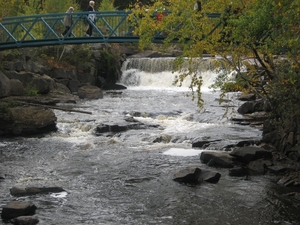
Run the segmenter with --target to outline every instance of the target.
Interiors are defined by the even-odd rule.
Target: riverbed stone
[[[14,187],[10,189],[10,194],[14,196],[24,196],[29,195],[42,194],[53,193],[57,193],[65,191],[62,187],[28,187],[24,188],[18,187]]]
[[[240,177],[247,176],[249,172],[248,171],[247,167],[238,166],[234,166],[236,167],[229,169],[229,176]]]
[[[103,98],[103,93],[101,89],[95,86],[91,85],[87,84],[89,85],[85,85],[79,88],[77,93],[79,97],[79,98],[84,99],[99,99]]]
[[[22,216],[34,215],[37,208],[32,202],[24,202],[16,201],[12,201],[3,206],[1,217],[4,220],[9,220],[17,217]]]
[[[53,69],[49,72],[49,76],[52,78],[61,79],[71,79],[71,75],[68,73],[67,72],[65,69],[61,68],[57,68]]]
[[[195,147],[201,148],[205,148],[209,146],[210,142],[211,141],[201,140],[196,140],[194,141],[193,141],[192,145],[193,149]]]
[[[219,157],[215,157],[211,159],[207,164],[207,165],[211,167],[226,168],[233,168],[234,166],[234,165],[231,160],[230,160],[226,158]]]
[[[55,81],[50,77],[46,75],[41,75],[43,76],[37,75],[35,75],[31,81],[31,83],[27,85],[29,87],[27,88],[32,88],[36,90],[37,90],[38,94],[46,94],[50,92],[50,91],[54,89],[55,85]]]
[[[38,217],[34,215],[35,216],[20,216],[15,218],[9,221],[13,224],[16,225],[34,225],[39,223],[39,221]]]
[[[0,111],[0,134],[7,135],[24,135],[39,134],[52,131],[56,131],[56,122],[57,118],[52,110],[41,107],[29,106],[18,106],[14,107],[7,107]]]
[[[72,93],[77,92],[80,85],[80,82],[77,80],[70,80],[67,85],[67,86],[70,90]]]
[[[238,160],[242,162],[247,164],[251,161],[256,160],[262,158],[268,159],[272,158],[272,152],[259,147],[251,146],[244,146],[246,147],[237,148],[230,152],[230,155],[234,157]]]
[[[202,170],[200,175],[200,179],[209,183],[218,183],[219,179],[220,181],[221,175],[221,174],[215,171],[203,170]]]
[[[173,180],[180,183],[189,184],[200,184],[202,180],[200,179],[201,169],[197,168],[193,169],[190,168],[188,169],[177,172],[174,179]]]
[[[287,186],[292,186],[299,187],[300,185],[300,181],[299,174],[294,174],[292,173],[287,175],[282,177],[282,178],[278,180],[277,184],[282,186],[289,187]]]
[[[264,110],[263,105],[263,101],[259,100],[257,101],[248,101],[243,104],[239,107],[237,111],[241,114],[247,114],[255,112],[262,111]]]
[[[11,87],[10,91],[10,95],[13,96],[20,96],[24,94],[24,87],[22,83],[21,84],[20,80],[14,79],[10,79],[10,87]]]
[[[174,178],[173,180],[181,183],[192,184],[199,184],[203,181],[205,181],[209,183],[217,183],[221,177],[221,174],[217,172],[213,171],[205,170],[198,168],[186,168],[179,171],[178,171],[174,174]]]
[[[269,160],[261,159],[257,159],[259,160],[252,161],[247,165],[249,172],[250,175],[262,175],[266,173],[267,171],[268,166],[271,166],[272,164],[273,163]]]
[[[2,97],[9,96],[10,94],[10,81],[8,77],[2,72],[0,70],[0,98]]]
[[[207,163],[207,165],[212,167],[229,168],[233,168],[234,166],[234,161],[233,163],[234,157],[230,156],[228,152],[223,152],[207,151],[203,151],[200,156],[200,161],[203,163]]]

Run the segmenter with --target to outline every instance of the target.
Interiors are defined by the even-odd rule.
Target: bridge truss
[[[32,47],[50,45],[71,44],[94,43],[133,43],[139,41],[139,36],[134,34],[134,24],[138,24],[138,18],[131,16],[131,20],[128,19],[131,12],[123,11],[96,11],[96,23],[89,22],[87,12],[76,12],[72,13],[73,23],[68,33],[64,36],[61,35],[65,28],[63,22],[64,17],[67,13],[44,14],[3,18],[0,24],[0,50],[27,47]],[[89,24],[91,24],[93,28],[93,35],[90,37],[86,36],[86,31]],[[164,38],[158,35],[153,38],[153,43],[163,43]],[[220,14],[210,14],[209,17],[215,18],[220,16]],[[218,23],[214,29],[220,25]]]

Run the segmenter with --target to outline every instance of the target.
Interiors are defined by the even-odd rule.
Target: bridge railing
[[[131,12],[121,11],[98,11],[93,13],[96,14],[96,22],[92,23],[88,18],[88,12],[76,12],[72,13],[73,23],[68,33],[64,36],[61,35],[65,29],[63,21],[66,13],[46,14],[26,16],[3,18],[0,24],[0,50],[2,45],[11,46],[15,45],[17,47],[23,46],[26,47],[26,42],[29,46],[31,42],[45,42],[43,44],[66,43],[66,39],[73,39],[69,42],[74,42],[79,39],[85,37],[87,28],[90,23],[93,27],[93,32],[92,39],[98,39],[94,42],[109,42],[109,38],[120,38],[133,37],[133,30],[134,28],[128,19],[128,15]],[[90,39],[88,42],[93,42]],[[83,42],[85,41],[79,40]]]
[[[23,47],[28,47],[48,45],[69,44],[94,43],[113,43],[138,42],[139,36],[135,35],[134,32],[135,26],[138,26],[140,18],[135,17],[131,12],[125,11],[97,11],[92,13],[96,14],[96,22],[94,23],[88,19],[88,12],[75,12],[70,15],[72,15],[73,23],[68,33],[63,36],[61,35],[65,29],[63,20],[67,13],[46,14],[42,14],[27,16],[23,16],[3,18],[0,24],[0,50]],[[220,18],[220,13],[213,13],[205,15],[212,20],[208,22],[206,27],[208,30],[205,34],[211,35],[215,30],[220,28],[220,21],[217,25],[215,18]],[[158,32],[156,37],[154,37],[152,42],[157,43],[162,43],[165,37],[161,37]],[[91,37],[87,37],[86,34],[89,24],[93,27],[93,33]],[[179,30],[182,24],[175,24]]]

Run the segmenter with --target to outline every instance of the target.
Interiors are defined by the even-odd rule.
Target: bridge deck
[[[71,44],[92,43],[120,43],[139,42],[139,36],[134,35],[133,31],[134,29],[132,22],[128,19],[131,12],[121,11],[96,11],[96,23],[90,23],[93,27],[93,34],[91,38],[85,35],[88,25],[87,12],[80,12],[72,13],[73,23],[68,33],[64,36],[61,35],[65,28],[63,22],[65,13],[49,14],[45,14],[26,16],[3,18],[0,24],[0,50],[25,47],[29,47],[49,45]],[[153,39],[153,43],[163,43],[163,38],[158,36]],[[210,14],[209,17],[215,18],[221,15],[217,13],[215,14]],[[133,16],[134,23],[138,25],[138,19]]]

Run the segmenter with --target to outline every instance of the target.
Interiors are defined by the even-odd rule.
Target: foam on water
[[[49,196],[56,198],[63,198],[67,197],[68,193],[66,192],[61,192],[57,193],[53,193]]]
[[[200,155],[203,150],[188,149],[180,148],[170,148],[170,149],[162,153],[165,155],[178,156],[188,157],[189,156],[195,156]]]
[[[146,124],[160,124],[164,129],[163,133],[168,134],[184,133],[189,132],[193,130],[202,130],[212,127],[220,126],[220,124],[208,123],[200,123],[196,121],[192,121],[192,115],[190,114],[184,114],[184,115],[178,117],[178,116],[174,117],[170,116],[165,116],[161,115],[154,119],[149,117],[143,118],[145,117],[137,117],[138,120]]]

